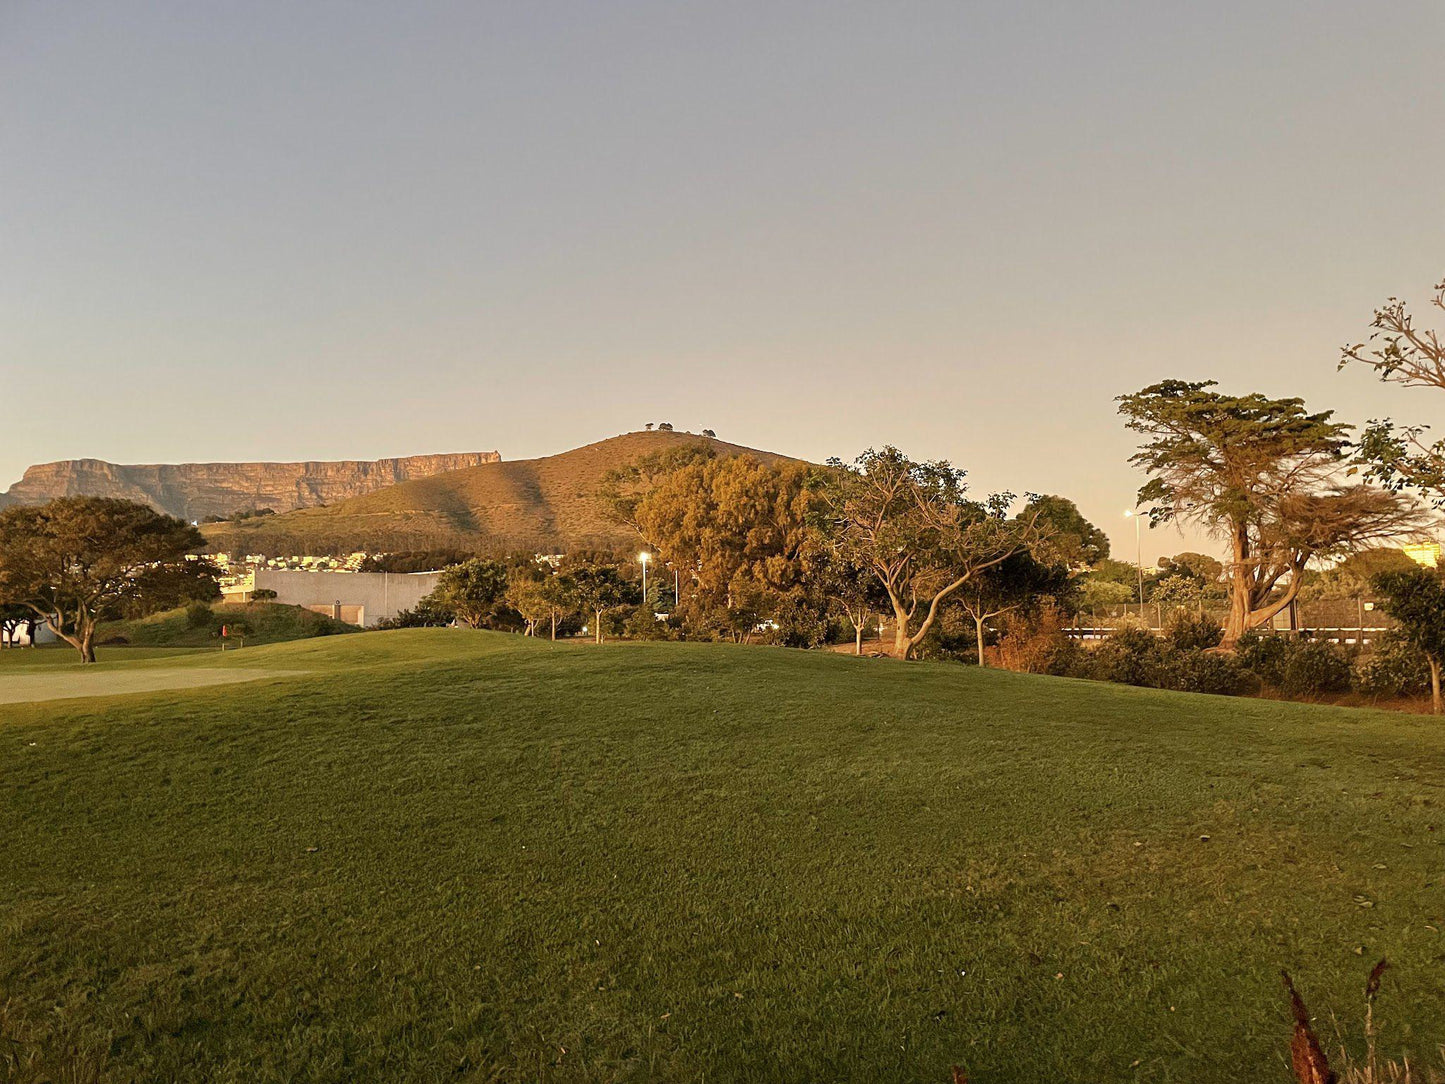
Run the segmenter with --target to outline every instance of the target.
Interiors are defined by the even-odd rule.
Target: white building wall
[[[254,589],[276,591],[276,602],[297,606],[332,615],[366,627],[372,627],[404,610],[412,609],[435,588],[440,572],[407,573],[403,574],[276,570],[256,568]]]

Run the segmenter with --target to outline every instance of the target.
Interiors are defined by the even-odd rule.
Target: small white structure
[[[276,570],[257,567],[254,576],[254,591],[275,591],[277,603],[295,605],[357,626],[372,627],[404,610],[412,609],[436,587],[440,572],[400,573],[363,573],[357,572]]]
[[[59,639],[45,622],[37,620],[32,624],[27,622],[20,625],[8,634],[0,633],[0,646],[7,648],[16,648],[48,645],[58,643]],[[33,642],[30,636],[33,629]]]

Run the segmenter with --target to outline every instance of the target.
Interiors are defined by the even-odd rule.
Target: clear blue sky
[[[33,461],[92,456],[121,461],[334,458],[497,448],[509,459],[549,453],[659,420],[815,460],[885,442],[969,467],[978,486],[1067,493],[1132,556],[1132,531],[1120,515],[1138,484],[1111,398],[1163,377],[1217,378],[1230,388],[1303,395],[1354,420],[1385,414],[1429,422],[1445,402],[1333,371],[1340,343],[1360,336],[1374,304],[1393,292],[1422,299],[1445,269],[1444,8],[1438,1],[1356,2],[545,3],[58,3],[0,0],[0,489]],[[1145,558],[1182,547],[1169,535],[1147,542]]]

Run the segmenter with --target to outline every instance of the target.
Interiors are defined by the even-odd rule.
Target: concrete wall
[[[435,588],[440,572],[431,572],[403,574],[273,570],[257,568],[254,578],[254,589],[276,591],[276,602],[299,606],[366,627],[372,627],[406,609],[412,609]]]

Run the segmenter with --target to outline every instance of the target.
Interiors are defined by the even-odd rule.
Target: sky
[[[657,421],[816,461],[886,444],[968,468],[975,489],[1067,494],[1133,559],[1131,441],[1113,398],[1164,378],[1217,379],[1226,390],[1300,396],[1347,419],[1433,420],[1445,401],[1336,368],[1341,344],[1363,338],[1374,305],[1395,294],[1425,306],[1445,267],[1445,73],[1437,62],[1445,9],[1438,1],[1182,2],[560,2],[55,3],[0,0],[0,490],[35,462],[86,456],[128,462],[361,458],[495,448],[508,460],[550,454]],[[1143,559],[1209,544],[1170,530],[1144,533]]]

